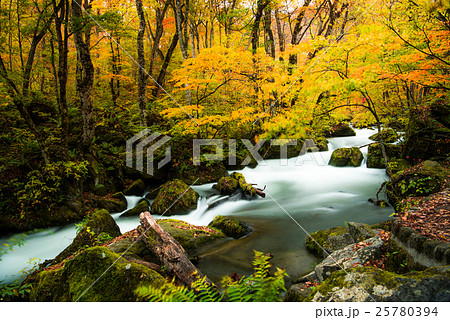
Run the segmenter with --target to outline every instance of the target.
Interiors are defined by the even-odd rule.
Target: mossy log
[[[167,273],[174,275],[179,283],[189,287],[199,276],[203,276],[199,270],[191,263],[186,252],[180,244],[156,222],[149,212],[143,212],[140,216],[140,225],[138,229],[139,232],[144,234],[142,238],[146,244],[147,247],[159,257],[162,266],[166,268]]]
[[[255,188],[254,189],[253,184],[247,183],[244,176],[240,173],[236,172],[231,173],[231,178],[235,179],[238,181],[239,187],[252,197],[256,195],[256,194],[264,198],[265,196],[265,192],[264,194],[263,189]]]

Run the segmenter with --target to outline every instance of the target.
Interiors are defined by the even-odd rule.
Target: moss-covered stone
[[[342,123],[332,127],[326,134],[326,137],[340,137],[355,136],[356,134],[356,132],[346,123]]]
[[[93,203],[95,207],[100,209],[104,209],[110,212],[120,212],[126,209],[127,207],[127,203],[125,198],[102,198],[98,199],[94,199]]]
[[[252,185],[246,182],[245,178],[242,174],[237,172],[234,172],[231,174],[231,178],[235,179],[238,181],[239,185],[240,188],[245,192],[251,196],[255,196],[256,195],[256,191]]]
[[[221,177],[229,176],[225,166],[222,162],[212,162],[202,163],[199,165],[194,165],[192,160],[186,160],[186,162],[171,169],[170,174],[171,178],[181,180],[187,184],[192,185],[199,185],[218,181]]]
[[[396,142],[399,138],[398,134],[391,128],[381,130],[379,133],[374,134],[368,138],[374,141],[379,141],[383,140],[383,142],[387,143],[391,143]]]
[[[55,262],[59,262],[65,259],[79,250],[87,246],[91,246],[95,244],[99,241],[99,237],[106,236],[110,238],[113,238],[121,235],[120,229],[108,211],[103,208],[92,213],[85,225],[76,236],[72,243],[55,258]]]
[[[339,167],[350,166],[356,167],[360,166],[363,159],[363,156],[361,151],[356,147],[352,147],[354,148],[341,148],[334,151],[333,151],[329,164],[333,166]]]
[[[327,151],[329,150],[328,145],[328,140],[324,137],[319,137],[315,139],[314,138],[314,142],[318,150],[316,151]]]
[[[441,302],[450,300],[450,266],[429,268],[425,271],[402,275],[371,267],[361,267],[348,270],[335,272],[321,284],[314,289],[313,292],[303,301],[332,302],[356,302],[373,301],[373,299],[379,302],[426,302],[430,301]]]
[[[148,200],[142,199],[135,207],[124,212],[121,216],[121,217],[125,217],[136,216],[140,215],[140,213],[144,212],[149,211],[149,205],[147,201]]]
[[[394,159],[389,162],[388,163],[387,169],[389,168],[392,174],[396,174],[397,173],[405,170],[411,166],[407,160],[405,159]]]
[[[222,177],[214,187],[214,188],[218,190],[221,195],[230,195],[235,192],[238,188],[239,184],[237,180],[231,177]]]
[[[159,263],[159,259],[149,250],[142,239],[125,238],[120,240],[109,245],[108,248],[112,251],[118,254],[123,254],[130,257],[137,259],[143,260],[148,262]]]
[[[368,149],[367,162],[367,168],[385,168],[386,166],[382,153],[381,145],[379,143],[375,143],[370,145]],[[386,155],[388,159],[396,159],[401,158],[402,147],[398,145],[389,144],[385,144]]]
[[[124,192],[125,195],[130,195],[141,196],[144,192],[146,188],[144,181],[142,179],[138,179],[132,183]]]
[[[140,286],[154,286],[159,287],[164,283],[164,279],[156,272],[142,265],[130,262],[108,249],[103,247],[92,247],[80,253],[74,258],[66,263],[64,267],[56,270],[46,271],[42,271],[29,280],[32,284],[32,289],[30,295],[30,301],[137,301],[135,290]]]
[[[95,194],[99,196],[103,196],[107,195],[108,192],[107,189],[103,184],[100,184],[95,186],[93,191],[94,193]]]
[[[220,216],[220,215],[215,217],[213,221],[209,223],[208,227],[215,228],[223,232],[226,236],[231,237],[238,239],[247,235],[251,232],[251,228],[243,222],[234,219],[230,217]]]
[[[392,178],[386,185],[386,192],[391,203],[397,204],[403,199],[410,197],[420,197],[429,195],[438,192],[442,187],[449,175],[449,170],[443,167],[438,162],[428,160],[420,164],[396,174]]]
[[[167,232],[173,236],[180,244],[190,255],[194,254],[197,250],[206,245],[218,239],[225,237],[224,233],[216,229],[206,227],[202,226],[196,226],[180,220],[170,219],[158,220],[159,225]]]
[[[354,222],[348,222],[349,232],[355,243],[356,242],[360,242],[366,240],[375,236],[375,233],[367,224]]]
[[[186,214],[197,207],[197,201],[199,197],[198,193],[182,181],[177,179],[166,183],[161,187],[159,192],[151,206],[151,214],[170,216],[176,214]]]
[[[329,237],[332,237],[349,233],[348,228],[340,226],[336,227],[326,230],[321,230],[317,231],[306,237],[305,241],[306,245],[306,249],[318,257],[325,257],[334,250],[330,250],[331,245],[327,242]],[[328,252],[324,252],[323,248],[324,249]]]

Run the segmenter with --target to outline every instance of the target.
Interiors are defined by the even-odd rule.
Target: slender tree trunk
[[[311,0],[305,0],[303,5],[296,19],[296,23],[292,34],[291,43],[293,45],[297,45],[299,41],[299,36],[302,29],[302,25],[304,20],[306,11],[308,8],[311,2]],[[293,54],[289,56],[289,60],[290,64],[295,65],[297,64],[297,54]]]
[[[74,39],[77,52],[78,62],[80,65],[80,71],[76,80],[81,105],[83,120],[82,147],[85,153],[90,153],[92,143],[95,133],[91,95],[94,79],[94,69],[90,53],[90,34],[91,28],[89,24],[84,25],[85,19],[84,21],[83,9],[88,10],[90,6],[89,0],[85,0],[82,9],[79,2],[76,0],[72,0],[72,20]]]
[[[255,54],[259,46],[259,28],[263,13],[269,2],[268,0],[258,0],[257,3],[257,9],[252,29],[251,41],[252,47],[252,53]]]
[[[145,58],[144,43],[143,43],[145,32],[146,24],[145,17],[143,9],[142,0],[136,0],[135,2],[138,15],[139,19],[139,28],[137,36],[137,42],[138,64],[138,100],[140,120],[140,127],[146,127],[147,125],[146,95],[147,75],[145,69]]]
[[[68,28],[69,4],[68,0],[60,0],[61,9],[60,14],[55,14],[55,28],[58,47],[58,69],[57,73],[58,79],[58,100],[61,125],[61,139],[63,146],[65,157],[68,160],[68,145],[69,123],[68,115],[67,96],[68,66],[68,37],[69,39]],[[56,11],[56,0],[52,0],[53,6]]]
[[[188,7],[188,2],[186,2],[186,9],[184,19],[183,18],[181,8],[181,4],[180,0],[175,0],[176,4],[176,27],[178,35],[178,39],[180,48],[182,55],[184,61],[188,59],[187,48],[187,32],[188,12],[189,8]],[[186,89],[186,104],[191,106],[192,102],[192,94],[190,89]],[[184,20],[184,28],[181,26]],[[184,35],[182,34],[184,29]],[[184,86],[188,86],[187,84]]]
[[[265,46],[266,54],[271,56],[271,57],[275,59],[275,44],[274,37],[271,26],[272,15],[271,14],[271,10],[266,7],[264,11],[264,21],[265,39],[264,37],[265,42]]]
[[[283,30],[279,16],[278,9],[276,9],[275,12],[275,17],[277,29],[278,38],[279,42],[279,48],[280,52],[284,52],[285,50],[285,39]],[[283,59],[284,58],[280,57],[280,61],[283,61]]]

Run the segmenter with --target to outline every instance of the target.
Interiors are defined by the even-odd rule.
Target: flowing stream
[[[367,138],[376,131],[368,129],[356,130],[358,136],[329,139],[329,151],[325,152],[311,153],[287,160],[267,160],[253,169],[247,168],[241,171],[249,183],[255,183],[261,188],[265,186],[266,198],[250,201],[227,202],[208,211],[208,205],[221,197],[214,194],[210,184],[192,187],[200,194],[197,209],[187,214],[169,217],[184,220],[195,225],[207,225],[217,215],[233,216],[250,224],[254,232],[248,236],[238,240],[226,239],[201,252],[198,266],[211,280],[216,281],[225,275],[230,273],[249,274],[252,268],[251,263],[255,250],[274,254],[272,264],[285,269],[290,276],[297,276],[309,272],[318,260],[306,251],[304,241],[307,234],[320,230],[343,225],[350,221],[362,222],[372,224],[387,220],[389,215],[393,212],[392,208],[378,208],[369,203],[368,199],[374,197],[382,182],[388,179],[384,169],[368,169],[365,162],[358,168],[348,167],[338,168],[327,165],[333,150],[343,147],[362,146],[372,142]],[[30,267],[28,261],[33,258],[38,258],[42,261],[53,258],[71,243],[76,234],[75,224],[62,227],[52,228],[26,236],[23,246],[13,245],[24,234],[17,234],[12,237],[0,238],[0,243],[5,251],[4,243],[11,245],[14,251],[7,250],[0,258],[0,281],[10,282],[20,276],[20,270]],[[112,214],[119,226],[122,233],[134,229],[139,223],[139,217],[119,218],[121,212]],[[134,207],[142,197],[127,196],[128,209]],[[361,149],[366,158],[367,146]]]

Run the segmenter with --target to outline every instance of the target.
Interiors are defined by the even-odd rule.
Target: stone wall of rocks
[[[411,260],[417,265],[426,268],[437,266],[444,266],[450,264],[450,243],[429,239],[427,237],[420,234],[412,228],[408,227],[402,226],[400,221],[397,219],[394,221],[391,235],[391,239],[400,247],[405,250]]]

